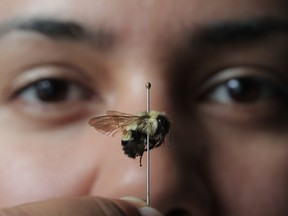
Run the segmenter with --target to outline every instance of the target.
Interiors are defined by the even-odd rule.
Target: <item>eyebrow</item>
[[[247,42],[251,42],[263,38],[272,34],[279,33],[288,33],[288,21],[271,18],[259,18],[257,19],[250,19],[242,21],[236,21],[216,23],[207,26],[199,27],[197,37],[201,42],[213,44],[217,45],[218,44],[236,43]]]
[[[99,48],[106,48],[112,46],[112,38],[113,38],[111,33],[99,28],[93,31],[91,31],[83,26],[75,22],[54,20],[55,19],[42,19],[37,18],[21,21],[16,21],[8,22],[1,26],[0,27],[0,36],[12,31],[22,30],[23,31],[30,31],[41,34],[54,40],[69,40],[77,42],[87,42],[91,43],[95,45]]]
[[[288,21],[272,18],[255,18],[241,21],[233,21],[214,23],[198,27],[196,33],[197,42],[200,42],[212,44],[220,44],[237,43],[254,41],[277,32],[288,32]],[[6,23],[0,27],[0,37],[6,33],[17,30],[30,31],[45,35],[45,36],[55,40],[69,40],[81,42],[88,42],[93,44],[102,49],[105,48],[111,47],[113,43],[113,35],[109,32],[102,28],[99,28],[92,31],[75,22],[67,21],[61,21],[50,18],[45,19],[41,18],[32,18],[34,19],[11,21]],[[193,42],[196,36],[193,33],[192,40]]]

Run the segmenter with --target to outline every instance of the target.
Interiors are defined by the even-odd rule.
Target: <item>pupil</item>
[[[252,102],[258,99],[261,93],[261,89],[262,91],[260,84],[256,80],[244,78],[240,78],[236,79],[232,79],[228,81],[227,80],[226,87],[231,98],[239,102]]]
[[[59,101],[63,100],[67,98],[68,89],[69,87],[67,82],[62,80],[52,79],[48,79],[44,80],[41,80],[34,84],[35,85],[36,93],[38,97],[41,101],[52,102]]]

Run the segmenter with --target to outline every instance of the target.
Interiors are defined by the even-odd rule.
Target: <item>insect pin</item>
[[[135,115],[110,110],[105,114],[107,115],[95,117],[89,120],[89,125],[94,127],[98,131],[110,136],[113,136],[118,133],[122,132],[122,148],[125,154],[132,158],[140,157],[140,166],[142,166],[142,157],[144,152],[147,151],[147,134],[149,138],[149,149],[151,149],[159,146],[165,141],[165,136],[169,133],[171,124],[169,119],[165,115],[164,113],[156,111],[142,112]]]

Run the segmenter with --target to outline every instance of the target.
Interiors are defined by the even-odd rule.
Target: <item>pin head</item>
[[[149,82],[147,82],[145,86],[146,86],[147,89],[150,89],[151,87],[151,83]]]

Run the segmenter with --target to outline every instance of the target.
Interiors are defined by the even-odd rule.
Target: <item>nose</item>
[[[198,169],[195,165],[193,160],[183,159],[184,156],[181,157],[177,151],[179,149],[174,145],[179,145],[181,144],[176,142],[169,145],[166,143],[156,149],[151,151],[150,164],[150,197],[151,205],[157,208],[166,215],[175,215],[182,216],[195,215],[200,216],[209,215],[210,209],[210,202],[207,189],[200,175],[197,171]],[[144,157],[143,163],[147,163],[147,156]]]
[[[110,182],[108,187],[99,189],[100,182],[96,183],[93,194],[116,197],[131,195],[146,199],[146,191],[147,182],[149,182],[150,204],[166,215],[189,216],[189,215],[204,216],[210,214],[210,202],[207,189],[198,171],[196,158],[193,158],[193,149],[189,140],[182,137],[181,129],[182,125],[177,120],[177,114],[173,113],[174,108],[169,102],[169,98],[166,93],[168,86],[158,78],[154,80],[149,80],[152,85],[150,92],[151,96],[151,110],[163,111],[167,112],[166,114],[171,121],[172,126],[171,133],[172,139],[170,140],[168,135],[165,142],[161,146],[154,148],[150,151],[150,166],[148,167],[150,175],[149,181],[147,178],[147,152],[145,152],[142,160],[143,166],[141,167],[136,163],[119,152],[111,157],[107,156],[108,160],[114,160],[102,167],[102,173],[106,173],[106,177],[102,177],[104,184]],[[140,79],[134,81],[133,85],[126,84],[120,85],[122,94],[116,96],[119,98],[115,109],[119,109],[119,111],[132,112],[145,110],[147,99],[145,93],[146,91],[145,84],[148,80]],[[119,163],[114,162],[119,159]]]
[[[184,216],[193,215],[202,216],[210,214],[210,199],[209,194],[200,172],[196,164],[199,164],[198,158],[192,156],[197,154],[198,149],[191,148],[192,142],[188,139],[183,138],[184,134],[182,128],[184,125],[177,121],[178,114],[173,111],[177,110],[169,101],[169,96],[167,93],[169,90],[168,82],[160,82],[166,79],[162,79],[158,77],[155,81],[152,78],[150,91],[151,99],[151,110],[164,111],[172,123],[171,130],[171,134],[167,135],[165,143],[157,148],[150,151],[150,167],[148,167],[150,174],[150,179],[143,183],[147,187],[148,182],[150,182],[150,197],[151,205],[157,208],[166,215],[173,215]],[[149,95],[145,95],[142,93],[142,97],[135,99],[133,103],[135,109],[135,101],[143,107],[143,101],[146,102]],[[148,172],[147,169],[147,153],[145,153],[143,159],[143,164],[142,171]],[[145,93],[145,84],[143,81],[142,86],[142,92]],[[138,86],[141,86],[140,82]]]

